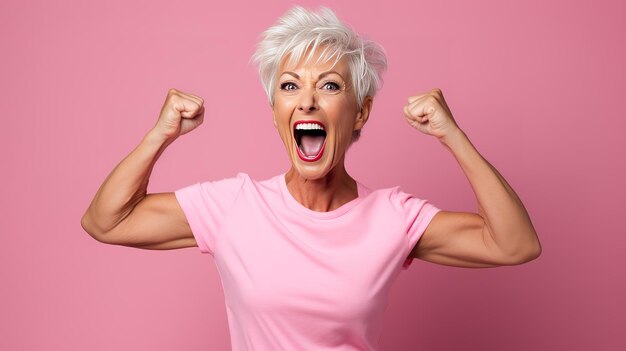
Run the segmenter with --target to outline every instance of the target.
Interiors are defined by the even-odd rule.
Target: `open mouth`
[[[324,126],[320,122],[314,121],[297,121],[294,126],[294,135],[297,147],[298,154],[301,159],[305,161],[312,162],[318,160],[323,153],[326,139],[326,132]]]

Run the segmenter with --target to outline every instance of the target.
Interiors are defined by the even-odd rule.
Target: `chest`
[[[220,229],[220,239],[215,258],[221,276],[226,298],[233,308],[244,308],[271,313],[314,315],[347,319],[361,319],[371,314],[380,313],[386,302],[391,284],[397,275],[406,254],[406,236],[394,214],[377,211],[376,216],[384,216],[385,220],[373,217],[373,213],[354,214],[334,221],[314,221],[288,215],[267,207],[246,205],[241,208],[234,208]]]

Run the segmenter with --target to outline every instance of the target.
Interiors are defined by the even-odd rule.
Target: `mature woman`
[[[397,275],[416,258],[441,264],[465,267],[486,267],[521,264],[537,257],[541,250],[537,236],[523,204],[501,175],[481,156],[455,122],[439,88],[410,97],[403,111],[409,124],[421,132],[435,137],[453,153],[471,184],[478,202],[478,213],[444,211],[397,188],[372,190],[351,178],[343,165],[347,149],[359,136],[368,119],[386,62],[383,50],[376,44],[360,37],[323,7],[317,14],[296,6],[265,32],[254,56],[273,112],[273,120],[292,163],[287,172],[259,182],[242,173],[232,178],[194,184],[170,193],[145,194],[153,165],[167,146],[202,123],[204,115],[203,98],[171,88],[156,123],[139,144],[106,178],[81,221],[85,230],[100,242],[146,249],[172,249],[196,246],[212,255],[220,273],[225,294],[232,346],[236,350],[303,350],[376,349],[389,290]]]

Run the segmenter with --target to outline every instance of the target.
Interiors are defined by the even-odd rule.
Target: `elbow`
[[[540,246],[538,246],[531,249],[530,249],[518,258],[516,263],[514,264],[521,264],[529,262],[538,258],[541,254],[542,250]]]
[[[540,242],[537,235],[535,231],[533,229],[533,238],[532,243],[529,247],[527,254],[528,260],[529,261],[536,259],[541,255],[542,249]]]
[[[100,242],[105,243],[104,237],[102,233],[91,219],[88,212],[87,212],[82,216],[81,221],[81,226],[85,232],[89,234],[91,237]]]
[[[83,230],[92,236],[94,236],[94,232],[92,228],[93,228],[92,224],[90,222],[89,218],[88,213],[86,213],[82,216],[80,224],[83,229]]]
[[[542,249],[541,245],[538,239],[536,241],[536,246],[535,244],[533,254],[534,255],[532,258],[533,260],[537,258],[541,255]]]
[[[540,242],[536,240],[531,244],[527,244],[524,248],[519,250],[515,255],[511,255],[510,260],[508,263],[510,265],[517,265],[529,262],[536,259],[541,255],[542,249]]]

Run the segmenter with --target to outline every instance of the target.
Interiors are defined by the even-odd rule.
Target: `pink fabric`
[[[197,183],[178,190],[174,193],[186,215],[201,252],[213,255],[224,287],[232,350],[376,350],[391,285],[402,269],[407,269],[413,259],[405,259],[439,209],[426,201],[403,192],[397,187],[372,191],[357,182],[359,197],[331,212],[315,212],[301,205],[288,191],[283,174],[264,181],[256,181],[240,172],[235,178]]]

